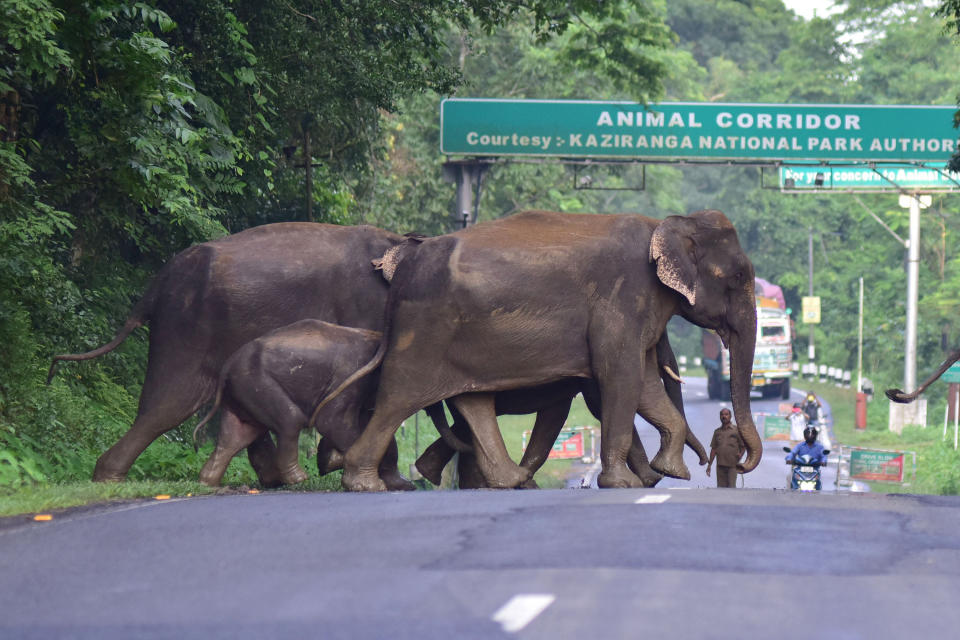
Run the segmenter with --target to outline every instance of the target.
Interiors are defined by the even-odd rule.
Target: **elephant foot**
[[[661,473],[666,476],[686,480],[690,479],[690,473],[685,463],[683,462],[682,455],[676,455],[672,456],[665,453],[662,448],[651,462],[651,467],[656,471]]]
[[[126,480],[127,473],[125,472],[110,470],[98,460],[91,479],[95,482],[122,482]]]
[[[214,487],[219,487],[222,474],[214,476],[210,474],[205,474],[202,470],[199,476],[199,482],[207,486]]]
[[[293,485],[301,483],[308,479],[308,475],[298,463],[295,468],[282,472],[283,483],[289,485]]]
[[[438,468],[428,462],[424,462],[422,456],[416,461],[415,465],[420,474],[434,485],[439,486],[442,480],[442,467]]]
[[[598,475],[597,480],[598,487],[603,488],[643,488],[644,486],[640,478],[632,472],[624,464],[610,470],[605,469]]]
[[[402,476],[397,469],[389,472],[381,472],[380,477],[389,491],[412,491],[416,490],[416,486],[411,482]]]
[[[487,483],[476,461],[476,457],[471,454],[461,453],[458,462],[458,485],[460,489],[476,489],[487,488]]]
[[[651,467],[638,474],[637,474],[644,488],[653,488],[663,479],[663,475],[655,471]]]
[[[521,484],[518,488],[526,490],[527,489],[539,489],[539,486],[532,476],[525,482]]]
[[[382,492],[387,491],[387,486],[377,474],[375,470],[369,471],[361,471],[345,468],[341,480],[341,485],[346,491],[359,492]]]
[[[321,476],[331,472],[342,468],[344,459],[343,453],[331,445],[327,443],[326,439],[321,439],[317,449],[317,465],[318,471]]]
[[[452,456],[450,450],[435,443],[424,451],[416,461],[415,465],[421,475],[435,485],[440,486],[442,479],[442,473],[445,466],[450,460]]]
[[[530,471],[515,464],[511,466],[505,465],[500,469],[495,472],[489,474],[484,474],[487,487],[498,489],[510,489],[519,487],[532,478]]]

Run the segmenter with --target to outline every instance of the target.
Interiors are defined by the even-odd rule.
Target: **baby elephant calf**
[[[216,400],[210,413],[198,424],[196,433],[222,407],[223,415],[215,449],[200,472],[200,482],[214,486],[218,485],[232,457],[270,429],[277,438],[276,463],[280,479],[286,484],[295,484],[308,478],[298,459],[298,434],[306,426],[317,403],[344,380],[372,358],[378,347],[382,335],[378,332],[344,327],[316,320],[302,320],[264,335],[242,346],[227,360],[221,372]],[[374,388],[376,376],[368,376],[348,388],[319,413],[315,427],[338,451],[345,451],[356,439],[369,416],[369,406],[364,406]],[[381,476],[393,490],[413,488],[396,470],[396,450],[395,443],[381,465]]]

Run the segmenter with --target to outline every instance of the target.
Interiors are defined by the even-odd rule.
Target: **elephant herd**
[[[563,425],[573,397],[581,392],[601,425],[601,487],[652,487],[663,475],[690,478],[681,454],[685,442],[705,461],[703,447],[687,428],[673,354],[666,336],[666,324],[674,314],[717,332],[731,353],[731,400],[747,453],[741,472],[757,466],[763,450],[748,405],[756,330],[753,269],[729,220],[720,211],[708,210],[659,220],[638,215],[590,215],[529,211],[434,238],[406,237],[369,226],[281,223],[258,227],[185,249],[164,265],[112,341],[88,353],[54,356],[48,381],[58,361],[92,359],[117,347],[137,326],[150,325],[149,354],[137,415],[131,429],[97,460],[93,480],[122,480],[139,454],[158,436],[176,427],[213,399],[214,407],[198,428],[220,409],[222,416],[216,448],[201,472],[201,482],[218,484],[231,458],[244,447],[261,482],[267,486],[300,482],[307,477],[296,456],[300,430],[313,425],[322,436],[317,452],[320,473],[343,468],[342,483],[347,490],[376,491],[413,488],[397,469],[396,429],[408,417],[425,408],[442,436],[417,461],[418,470],[435,483],[454,452],[461,452],[461,486],[528,487]],[[538,413],[530,443],[519,466],[508,457],[496,417],[506,413]],[[660,432],[660,451],[649,461],[632,424],[638,413]],[[444,401],[455,419],[447,426]]]

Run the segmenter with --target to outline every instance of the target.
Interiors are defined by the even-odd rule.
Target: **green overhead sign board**
[[[921,166],[900,164],[842,165],[833,164],[829,166],[815,165],[805,166],[795,165],[779,167],[779,180],[781,188],[790,189],[807,189],[870,190],[900,188],[934,191],[939,190],[960,190],[960,173],[948,171],[944,162],[929,162]]]
[[[935,106],[734,104],[704,103],[659,103],[646,106],[630,102],[475,99],[445,99],[441,105],[441,152],[448,155],[491,156],[519,156],[666,161],[688,160],[787,161],[945,162],[954,151],[958,136],[952,125],[955,107]]]

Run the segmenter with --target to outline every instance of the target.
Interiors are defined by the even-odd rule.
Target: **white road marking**
[[[646,495],[636,500],[634,504],[660,504],[667,501],[672,497],[668,494],[649,494],[651,495]]]
[[[556,597],[551,594],[517,594],[492,615],[492,620],[499,623],[505,632],[513,633],[521,630],[555,601]]]

